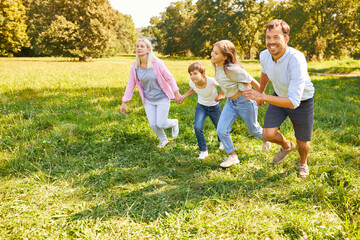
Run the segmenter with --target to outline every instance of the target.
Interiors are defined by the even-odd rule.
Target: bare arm
[[[192,88],[190,89],[184,94],[183,93],[183,97],[184,99],[195,93],[195,92]]]
[[[269,80],[268,76],[265,73],[261,72],[260,82],[260,86],[258,91],[261,93],[264,93],[267,87]]]
[[[195,92],[192,88],[185,93],[186,94],[181,95],[181,97],[179,99],[178,103],[181,104],[184,102],[185,98],[186,98],[191,95],[195,93]]]
[[[282,97],[270,95],[263,93],[258,92],[251,89],[247,89],[243,91],[246,98],[247,99],[251,99],[251,100],[267,102],[267,103],[280,107],[293,109],[295,107],[294,106],[291,101],[288,97]]]
[[[258,82],[254,79],[255,80],[252,80],[251,84],[254,89],[256,89],[256,91],[260,91],[260,86]]]

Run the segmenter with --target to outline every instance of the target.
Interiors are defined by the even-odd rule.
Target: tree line
[[[133,22],[131,16],[122,14],[112,8],[107,0],[0,0],[0,56],[56,56],[75,57],[81,60],[91,57],[97,57],[110,56],[120,53],[130,53],[134,51],[134,46],[138,35]]]
[[[112,8],[107,0],[0,0],[0,56],[55,56],[76,57],[82,60],[91,57],[100,57],[111,56],[121,53],[133,53],[135,42],[140,34],[151,38],[155,46],[156,51],[164,55],[206,57],[210,55],[212,44],[221,39],[231,40],[239,50],[239,55],[244,59],[255,59],[265,47],[265,26],[272,19],[279,18],[288,22],[291,28],[290,39],[290,45],[304,52],[308,59],[321,59],[338,58],[349,56],[360,59],[360,1],[346,0],[199,0],[195,3],[191,0],[185,0],[173,2],[158,16],[151,18],[150,25],[138,33],[130,16],[122,14]]]
[[[150,20],[151,25],[145,29],[144,33],[151,37],[156,46],[156,50],[162,54],[174,56],[193,56],[202,57],[209,56],[212,48],[212,44],[221,39],[231,40],[238,48],[243,59],[250,59],[257,58],[259,54],[265,47],[265,27],[269,21],[276,18],[285,20],[291,26],[290,45],[304,52],[308,59],[319,59],[340,58],[346,56],[350,56],[354,58],[360,58],[360,2],[348,0],[239,0],[199,0],[194,4],[189,0],[172,2],[164,12]]]

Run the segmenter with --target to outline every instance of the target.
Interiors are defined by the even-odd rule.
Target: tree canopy
[[[112,53],[119,51],[129,52],[128,45],[133,44],[136,39],[136,31],[134,26],[127,22],[132,19],[112,9],[108,0],[26,0],[28,20],[28,31],[31,41],[31,48],[35,55],[43,55],[60,56],[77,57],[82,60],[88,57],[101,57],[105,52]]]
[[[26,33],[26,26],[25,21],[26,17],[25,12],[25,8],[21,0],[1,0],[0,3],[0,56],[11,56],[15,53],[19,52],[22,46],[26,46],[28,41],[28,37]]]
[[[150,26],[143,31],[152,37],[157,44],[156,50],[165,55],[183,55],[190,52],[194,55],[202,57],[209,56],[213,43],[222,39],[227,39],[234,42],[242,58],[249,59],[256,57],[265,47],[265,31],[266,25],[270,20],[278,18],[285,20],[290,26],[291,31],[289,44],[304,52],[309,59],[337,58],[350,55],[354,57],[359,56],[359,21],[360,5],[359,1],[341,0],[284,0],[280,1],[272,0],[199,0],[193,5],[189,4],[189,0],[172,3],[160,16],[152,18]]]
[[[138,36],[145,36],[150,37],[154,44],[155,50],[164,55],[205,57],[209,56],[213,45],[217,40],[228,39],[236,45],[240,58],[249,59],[257,58],[260,52],[265,49],[265,27],[269,21],[276,18],[285,20],[290,25],[291,31],[289,44],[305,53],[308,59],[319,59],[340,58],[344,56],[360,57],[360,2],[348,0],[218,0],[198,0],[194,5],[192,0],[185,0],[173,2],[160,14],[150,19],[150,26],[143,28],[141,33],[136,30],[131,16],[123,14],[113,9],[107,0],[0,0],[0,56],[24,55],[29,56],[59,56],[76,57],[82,60],[91,57],[112,56],[121,53],[132,53]]]

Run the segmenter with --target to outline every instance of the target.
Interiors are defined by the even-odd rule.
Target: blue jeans
[[[238,117],[238,115],[242,117],[250,134],[255,136],[264,141],[262,134],[262,129],[257,120],[258,108],[256,102],[252,100],[246,100],[243,94],[239,98],[233,99],[228,98],[224,108],[221,114],[217,129],[217,132],[220,139],[224,146],[226,153],[232,153],[235,149],[233,143],[230,136],[230,132],[233,124]]]
[[[194,128],[198,144],[200,151],[206,151],[207,147],[205,139],[203,132],[203,126],[206,118],[209,116],[216,129],[218,124],[221,113],[220,109],[220,105],[218,104],[214,106],[205,106],[198,103],[197,104],[195,115],[195,119]]]

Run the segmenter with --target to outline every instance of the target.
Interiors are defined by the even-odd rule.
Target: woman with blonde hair
[[[174,78],[170,72],[166,67],[163,61],[156,57],[153,53],[151,43],[148,39],[139,39],[136,44],[136,58],[131,68],[129,78],[120,109],[121,114],[125,114],[126,102],[131,100],[135,86],[137,86],[139,93],[141,97],[150,126],[160,140],[158,147],[164,147],[168,142],[164,129],[168,128],[172,128],[172,137],[177,137],[179,130],[178,119],[168,119],[168,115],[170,107],[170,100],[174,98],[177,103],[180,96],[179,89]]]

